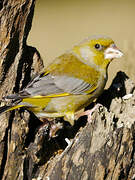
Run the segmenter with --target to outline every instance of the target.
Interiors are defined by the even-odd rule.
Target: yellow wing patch
[[[26,98],[23,99],[22,102],[30,104],[30,105],[38,107],[39,106],[44,108],[44,107],[48,105],[48,104],[51,100],[51,98],[63,97],[66,96],[71,95],[67,93],[62,93],[64,94],[60,94],[54,95],[56,94],[52,95],[54,94],[46,96],[37,96]]]
[[[24,105],[17,105],[15,106],[14,106],[7,110],[6,112],[11,111],[17,109],[21,107],[24,107]]]
[[[47,71],[42,75],[45,76],[49,74],[49,71]]]
[[[60,97],[69,96],[71,94],[67,93],[63,93],[59,94],[55,94],[43,96],[40,95],[28,98],[29,99],[36,99],[49,98]],[[27,99],[27,98],[26,97],[26,99]]]

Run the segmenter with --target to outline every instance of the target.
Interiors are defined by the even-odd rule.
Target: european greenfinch
[[[0,113],[6,111],[10,111],[21,107],[25,107],[32,112],[38,117],[46,118],[47,117],[51,118],[62,117],[73,125],[75,118],[75,113],[88,105],[94,101],[102,92],[104,88],[107,81],[107,71],[109,63],[115,58],[120,58],[123,54],[116,46],[114,42],[111,38],[104,36],[94,36],[86,39],[77,45],[73,46],[73,48],[55,59],[51,65],[50,65],[30,82],[23,90],[16,94],[11,95],[4,97],[5,100],[10,99],[13,101],[8,105],[0,108]]]

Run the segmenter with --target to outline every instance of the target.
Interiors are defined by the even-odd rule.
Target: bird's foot
[[[42,118],[42,120],[43,124],[39,127],[42,128],[46,126],[48,126],[49,130],[49,138],[53,138],[57,136],[57,132],[60,128],[61,130],[63,126],[62,127],[63,124],[59,122],[56,122],[56,120],[51,118]]]
[[[57,123],[55,123],[51,122],[50,125],[49,137],[52,138],[57,137],[57,134],[58,130],[62,129],[63,125],[63,124],[59,122]]]
[[[98,108],[102,106],[102,105],[98,103],[99,104],[97,104],[91,109],[77,114],[76,117],[78,119],[83,116],[87,116],[88,118],[87,119],[88,123],[91,123],[92,121],[92,115],[94,111]]]

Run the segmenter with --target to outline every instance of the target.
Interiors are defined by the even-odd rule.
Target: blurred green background
[[[135,1],[133,0],[75,0],[37,0],[35,10],[32,27],[28,40],[28,44],[36,47],[39,51],[44,61],[45,66],[52,62],[56,56],[60,55],[73,46],[73,45],[87,37],[92,35],[101,34],[106,35],[110,37],[115,41],[117,45],[125,54],[123,58],[113,61],[109,67],[109,78],[107,88],[116,74],[120,70],[126,72],[129,77],[135,82],[135,17]]]

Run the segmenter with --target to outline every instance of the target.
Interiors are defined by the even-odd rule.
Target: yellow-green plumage
[[[71,54],[65,54],[57,58],[56,62],[55,62],[47,68],[47,71],[53,75],[66,75],[72,77],[79,78],[77,79],[82,79],[86,82],[92,84],[96,84],[99,78],[100,74],[100,72],[96,70],[92,67],[91,67],[86,64],[85,64],[78,58],[75,55]]]
[[[107,68],[112,59],[117,55],[113,56],[104,53],[110,48],[115,49],[114,42],[109,38],[100,36],[98,37],[90,38],[75,46],[69,51],[60,56],[54,60],[52,64],[48,67],[38,76],[22,91],[16,95],[21,101],[17,104],[11,106],[8,110],[12,110],[24,106],[35,113],[39,117],[60,117],[64,116],[66,120],[73,124],[74,122],[74,113],[81,109],[85,107],[89,104],[96,98],[100,95],[103,90],[107,80]],[[109,58],[105,58],[106,54],[108,55]],[[118,52],[122,53],[117,49]],[[111,51],[108,53],[112,53]]]

